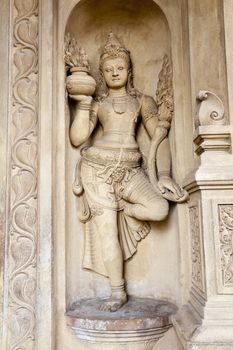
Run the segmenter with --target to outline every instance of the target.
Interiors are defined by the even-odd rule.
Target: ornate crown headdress
[[[100,71],[100,94],[99,92],[100,99],[104,99],[108,95],[106,83],[103,76],[103,63],[108,59],[121,58],[125,59],[128,65],[128,72],[127,91],[131,96],[136,97],[140,95],[140,93],[134,88],[133,81],[133,69],[131,60],[130,53],[120,41],[114,33],[110,32],[108,35],[107,41],[103,49],[102,53],[100,57],[100,63],[99,67]]]
[[[113,32],[110,32],[108,36],[107,41],[103,49],[100,59],[102,62],[109,58],[114,58],[119,57],[126,58],[129,63],[130,53],[119,40]]]

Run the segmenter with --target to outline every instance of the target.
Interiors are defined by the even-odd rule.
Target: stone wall
[[[98,47],[104,42],[106,33],[113,28],[131,50],[135,65],[135,85],[150,95],[154,94],[163,53],[170,53],[172,58],[174,91],[175,114],[170,135],[174,178],[190,192],[190,203],[172,207],[168,221],[154,227],[153,234],[144,241],[135,259],[128,264],[127,269],[130,293],[174,301],[179,307],[179,312],[173,321],[175,326],[156,345],[155,349],[229,349],[233,347],[232,330],[233,313],[232,296],[233,291],[232,262],[232,157],[231,148],[233,108],[233,42],[232,27],[233,0],[206,0],[202,1],[168,0],[146,1],[143,7],[139,1],[118,2],[101,0],[96,8],[93,0],[50,1],[46,0],[3,0],[0,15],[0,58],[2,70],[0,85],[0,256],[0,348],[5,350],[28,349],[89,349],[97,347],[81,343],[67,325],[66,309],[79,296],[105,295],[108,291],[106,283],[101,279],[81,270],[82,247],[83,241],[81,225],[77,224],[76,211],[76,198],[72,194],[71,183],[78,154],[71,146],[68,138],[69,114],[65,91],[65,74],[63,56],[65,31],[77,34],[90,55],[94,75],[97,70]],[[209,119],[210,112],[217,112],[213,106],[219,108],[221,114]],[[200,90],[208,92],[205,98],[197,99]],[[101,349],[111,347],[102,344]]]

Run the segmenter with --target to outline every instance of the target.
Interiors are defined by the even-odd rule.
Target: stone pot
[[[72,74],[68,76],[66,80],[66,84],[67,90],[70,95],[81,95],[92,96],[95,91],[96,85],[96,83],[94,79],[88,74],[88,70],[85,68],[79,67],[75,67],[70,69],[70,71]]]

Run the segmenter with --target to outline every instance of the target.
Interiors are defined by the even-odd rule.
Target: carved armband
[[[146,111],[143,115],[143,119],[145,123],[149,120],[154,117],[156,117],[156,113],[153,111],[148,111],[150,110]]]
[[[170,179],[170,171],[158,171],[158,173],[157,174],[159,179],[165,177],[169,177]]]
[[[78,108],[81,110],[90,110],[91,104],[90,102],[86,102],[83,101],[79,102]]]
[[[159,120],[157,125],[158,127],[162,127],[166,129],[170,129],[170,124],[171,126],[170,122],[163,120]]]
[[[146,123],[152,118],[156,118],[157,116],[157,107],[155,102],[152,97],[146,96],[144,96],[142,108],[142,116],[144,123]]]

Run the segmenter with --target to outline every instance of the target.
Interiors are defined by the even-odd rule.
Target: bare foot
[[[113,297],[113,296],[103,301],[102,305],[100,306],[100,310],[103,311],[107,311],[114,312],[121,308],[127,301],[127,297],[125,293],[124,295],[123,295],[119,297]]]

